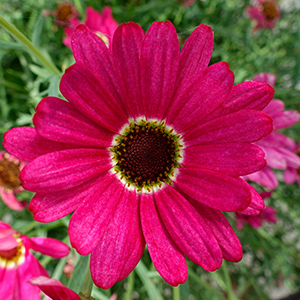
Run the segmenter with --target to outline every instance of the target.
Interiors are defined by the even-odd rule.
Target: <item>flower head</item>
[[[283,176],[284,181],[288,184],[293,184],[296,180],[300,188],[300,167],[296,167],[288,162],[287,163],[287,168],[284,173]],[[295,153],[299,158],[300,156],[300,139],[299,139],[295,152]]]
[[[101,14],[97,11],[90,7],[86,7],[86,19],[84,23],[87,27],[96,33],[105,43],[109,47],[110,47],[114,33],[118,25],[118,24],[113,18],[111,9],[109,6],[105,6]],[[71,47],[71,36],[77,26],[82,23],[77,19],[70,19],[70,26],[65,28],[64,32],[68,36],[63,39],[64,46]]]
[[[27,281],[34,277],[41,276],[48,276],[47,272],[29,250],[31,249],[56,258],[67,256],[70,250],[68,246],[57,240],[50,238],[35,237],[29,238],[25,235],[21,235],[7,224],[0,221],[0,277],[1,281],[0,290],[0,295],[4,296],[3,300],[16,299],[23,300],[27,300],[29,294],[32,300],[40,300],[40,292],[38,288],[30,285]]]
[[[250,5],[246,10],[246,13],[251,19],[256,21],[256,24],[253,30],[254,32],[258,29],[260,29],[273,28],[279,19],[281,15],[281,12],[279,7],[277,4],[276,0],[255,0],[254,5]]]
[[[47,17],[47,15],[51,15],[55,18],[55,22],[58,26],[65,27],[70,25],[70,20],[76,19],[79,15],[77,10],[74,4],[68,1],[62,1],[57,3],[55,10],[51,11],[49,10],[45,10],[44,13]]]
[[[176,30],[170,22],[153,22],[146,35],[138,24],[130,23],[120,25],[114,35],[110,51],[102,40],[84,25],[78,26],[72,36],[72,49],[76,63],[68,69],[62,78],[60,89],[67,101],[49,96],[40,102],[33,120],[35,128],[25,127],[12,129],[5,134],[4,148],[30,162],[20,174],[24,187],[37,193],[33,198],[29,208],[33,213],[35,219],[42,222],[50,222],[75,211],[70,220],[69,233],[72,246],[82,255],[91,254],[91,274],[96,285],[106,289],[123,279],[132,271],[142,256],[146,242],[151,257],[158,271],[165,280],[172,285],[183,283],[187,277],[186,256],[206,270],[213,271],[220,267],[223,258],[230,261],[239,261],[242,257],[242,249],[239,240],[221,211],[237,211],[250,215],[259,213],[264,207],[263,201],[256,191],[239,176],[260,170],[265,165],[264,152],[252,143],[269,134],[272,129],[272,120],[261,111],[273,97],[274,89],[262,82],[246,82],[233,86],[234,77],[227,64],[223,62],[208,66],[213,46],[213,35],[210,27],[202,24],[193,32],[180,51]]]
[[[4,151],[0,151],[0,195],[4,203],[11,209],[19,211],[24,209],[27,205],[27,201],[18,201],[15,194],[24,191],[23,187],[21,186],[21,182],[19,178],[19,174],[22,169],[26,163],[23,161],[18,159],[14,156]]]
[[[263,149],[266,155],[267,165],[262,170],[246,176],[244,178],[254,181],[263,186],[274,190],[278,186],[278,181],[275,174],[271,168],[280,169],[284,170],[288,167],[295,169],[300,168],[300,158],[294,153],[296,150],[296,143],[290,138],[277,131],[280,129],[292,126],[300,120],[300,113],[294,110],[284,110],[284,103],[280,100],[274,99],[262,110],[266,113],[273,119],[273,130],[271,134],[254,143],[258,146]],[[276,77],[274,74],[265,73],[261,73],[253,77],[257,80],[261,80],[271,85],[275,85]]]

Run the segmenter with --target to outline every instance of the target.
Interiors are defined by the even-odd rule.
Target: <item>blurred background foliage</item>
[[[191,7],[185,8],[174,0],[106,0],[73,0],[79,10],[91,6],[100,11],[107,5],[111,6],[114,18],[120,23],[131,21],[139,23],[146,32],[153,21],[169,20],[175,25],[181,46],[199,23],[209,24],[214,30],[214,50],[212,55],[211,64],[221,61],[227,61],[235,75],[235,84],[250,79],[260,72],[276,73],[277,79],[274,96],[284,101],[288,109],[300,110],[300,7],[297,0],[283,0],[279,3],[282,8],[282,17],[274,29],[252,32],[251,22],[245,15],[244,10],[249,4],[249,0],[218,0],[196,1]],[[126,279],[106,291],[94,287],[94,298],[107,300],[115,291],[118,295],[118,299],[172,299],[176,293],[180,293],[182,299],[248,299],[279,299],[283,296],[297,292],[300,287],[300,191],[297,183],[287,186],[282,182],[266,203],[276,208],[278,212],[278,220],[276,224],[265,224],[258,231],[246,225],[241,231],[236,230],[234,214],[226,214],[239,237],[244,249],[244,259],[239,263],[225,263],[221,269],[213,273],[206,272],[200,267],[188,261],[189,275],[186,283],[175,289],[166,284],[157,273],[146,249],[142,260],[132,274]],[[45,96],[55,96],[62,97],[59,91],[59,77],[43,67],[40,63],[21,43],[0,26],[0,134],[2,139],[4,132],[14,126],[30,126],[37,103]],[[62,71],[74,62],[71,50],[62,44],[63,29],[55,24],[52,16],[45,17],[43,11],[54,9],[57,1],[35,0],[1,0],[0,13],[5,19],[13,24],[32,41],[32,43]],[[67,228],[70,216],[50,224],[40,224],[32,220],[31,214],[27,211],[19,212],[11,211],[0,200],[0,217],[3,221],[11,223],[16,229],[31,236],[47,236],[68,241]],[[69,280],[63,271],[67,258],[60,261],[46,257],[39,257],[51,276],[60,280],[78,293],[87,261],[87,257],[81,257],[73,251],[71,256],[76,267],[72,277]],[[300,124],[283,131],[297,142],[300,135]],[[29,201],[33,195],[25,191],[19,196]],[[277,175],[282,178],[280,171]]]

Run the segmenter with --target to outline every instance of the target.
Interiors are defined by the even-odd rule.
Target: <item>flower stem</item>
[[[22,34],[16,27],[6,20],[0,15],[0,25],[2,26],[13,35],[21,42],[22,42],[25,47],[34,55],[35,55],[38,60],[49,70],[53,73],[59,75],[61,74],[59,70],[56,67],[56,66],[46,59],[44,55],[31,43],[29,39]]]
[[[131,295],[133,291],[134,287],[134,279],[135,275],[133,270],[128,276],[127,279],[128,277],[128,287],[125,294],[124,299],[125,300],[129,300],[131,299]]]
[[[236,296],[234,294],[232,289],[232,285],[229,273],[227,268],[227,264],[225,260],[223,260],[222,269],[224,275],[225,283],[226,283],[228,299],[231,300],[237,300]]]
[[[180,300],[180,286],[175,287],[171,288],[173,289],[173,300]]]
[[[25,234],[30,231],[37,226],[41,224],[40,223],[34,220],[28,224],[21,230],[19,231],[23,234]]]
[[[90,255],[89,257],[89,261],[86,268],[85,276],[81,292],[80,291],[80,295],[87,299],[91,296],[91,294],[93,286],[93,282],[91,277],[90,268]]]
[[[81,3],[81,0],[74,0],[75,5],[81,17],[85,16],[84,15],[84,11]]]

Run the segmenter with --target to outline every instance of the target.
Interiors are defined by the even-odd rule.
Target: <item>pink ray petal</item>
[[[287,148],[285,149],[292,151],[290,152],[295,152],[296,150],[296,145],[294,141],[290,138],[278,132],[272,131],[269,135],[263,138],[257,142],[257,145],[259,145],[267,147],[282,148]]]
[[[20,174],[20,178],[25,188],[31,191],[44,193],[49,192],[55,192],[60,191],[77,186],[112,168],[110,160],[109,151],[105,149],[72,149],[62,151],[54,152],[38,157],[29,164],[24,167]]]
[[[114,174],[108,173],[103,179],[101,185],[85,198],[81,204],[76,210],[74,214],[72,215],[69,226],[69,233],[71,244],[81,255],[87,255],[95,249],[103,237],[121,199],[124,192],[124,186]]]
[[[83,25],[79,25],[72,36],[72,48],[74,57],[77,63],[89,69],[98,79],[110,92],[113,97],[117,100],[119,105],[123,107],[121,98],[119,85],[114,67],[112,55],[103,41],[94,33],[87,27]]]
[[[147,118],[155,118],[162,119],[166,111],[169,107],[173,91],[179,62],[179,44],[176,31],[173,25],[168,21],[164,22],[154,22],[150,27],[146,35],[143,46],[140,59],[141,65],[141,79],[142,91],[144,102],[144,113]]]
[[[29,239],[30,241],[30,248],[41,253],[45,255],[48,255],[55,258],[60,258],[64,257],[68,255],[70,251],[70,249],[67,245],[60,241],[52,238],[42,237],[33,237]]]
[[[288,167],[283,174],[283,177],[286,184],[291,184],[295,182],[297,180],[298,174],[297,170],[296,170],[292,168]]]
[[[195,263],[202,266],[206,271],[214,271],[220,267],[222,263],[222,252],[212,231],[200,214],[198,214],[195,208],[179,193],[173,188],[168,185],[154,194],[155,203],[161,219],[173,240],[183,253],[191,260]]]
[[[139,207],[138,198],[135,191],[130,191],[125,189],[119,202],[107,226],[99,243],[91,255],[91,273],[94,283],[98,286],[105,289],[109,288],[117,282],[128,276],[138,263],[145,249],[145,241],[142,232],[139,215]]]
[[[261,185],[265,187],[267,187],[273,190],[274,189],[278,186],[278,181],[273,171],[267,166],[266,165],[263,169],[257,172],[243,176],[244,179],[249,180],[256,182]]]
[[[184,160],[182,164],[185,166],[193,166],[202,169],[208,169],[221,172],[231,176],[235,176],[235,177],[247,174],[252,173],[261,169],[265,166],[264,152],[258,147],[252,144],[238,143],[229,143],[225,144],[201,145],[190,147],[184,149]]]
[[[42,292],[53,300],[80,300],[80,297],[74,292],[65,286],[59,281],[55,279],[51,279],[47,277],[43,276],[38,276],[40,277],[35,277],[28,281],[31,285],[38,287]]]
[[[213,48],[213,35],[212,28],[204,24],[200,24],[192,33],[186,41],[180,53],[180,60],[179,64],[177,77],[176,81],[175,90],[179,88],[185,90],[190,83],[193,79],[195,75],[203,70],[207,67],[210,60]]]
[[[175,186],[192,198],[209,207],[223,211],[237,211],[245,209],[251,203],[251,193],[245,181],[239,178],[234,178],[227,175],[209,170],[202,170],[195,168],[187,167],[189,168],[182,168],[174,180]]]
[[[244,110],[221,117],[210,121],[204,124],[199,126],[185,134],[183,137],[187,146],[202,144],[212,144],[225,143],[240,142],[247,143],[256,141],[272,132],[272,120],[269,116],[262,112],[256,111],[250,111]]]
[[[193,127],[197,126],[202,123],[202,120],[222,104],[226,99],[232,88],[234,80],[234,76],[232,71],[230,71],[228,64],[224,62],[220,62],[209,67],[195,77],[192,84],[185,90],[180,90],[181,94],[177,93],[173,103],[166,115],[168,123],[173,125],[179,133]]]
[[[117,134],[121,128],[128,122],[128,118],[118,103],[111,94],[106,86],[99,81],[86,67],[83,67],[79,64],[74,64],[65,71],[60,83],[60,89],[65,98],[76,107],[79,111],[99,125]]]
[[[300,114],[298,111],[292,110],[286,110],[281,113],[273,116],[272,117],[273,121],[273,125],[274,129],[275,130],[292,126],[300,120]]]
[[[140,62],[139,58],[145,34],[142,28],[136,23],[131,22],[129,23],[124,23],[118,27],[114,35],[112,49],[115,69],[118,77],[122,92],[122,98],[131,116],[135,118],[140,117],[143,113],[143,102],[140,79],[141,77]]]
[[[93,122],[77,111],[72,104],[58,98],[50,97],[45,97],[38,105],[36,109],[36,113],[33,118],[33,123],[38,133],[43,137],[49,140],[75,145],[91,147],[110,147],[114,134],[114,133],[103,128]]]
[[[260,81],[264,82],[273,87],[275,85],[276,81],[276,76],[275,74],[262,72],[262,73],[257,74],[252,80],[256,81]]]
[[[0,194],[1,198],[6,205],[11,209],[16,211],[20,211],[24,210],[27,206],[27,202],[25,201],[19,201],[16,197],[13,191],[7,191],[3,189],[0,186]]]
[[[16,275],[16,269],[14,268],[6,268],[4,264],[4,268],[3,266],[0,266],[0,290],[1,300],[11,300],[13,296],[17,273]],[[25,300],[24,298],[20,300]]]
[[[187,278],[187,267],[185,259],[183,255],[171,238],[164,225],[161,221],[154,203],[153,195],[142,193],[141,196],[141,208],[140,208],[142,228],[151,258],[157,270],[164,280],[174,286],[185,282]]]
[[[18,127],[11,129],[4,134],[4,141],[3,145],[8,152],[25,161],[31,161],[36,158],[42,155],[52,152],[74,148],[75,146],[69,144],[61,143],[50,141],[42,137],[38,134],[34,128],[30,127]]]

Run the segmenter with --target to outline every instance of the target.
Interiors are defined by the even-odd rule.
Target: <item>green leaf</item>
[[[41,37],[43,31],[45,18],[44,17],[41,13],[36,23],[33,33],[32,38],[32,42],[34,46],[39,47],[39,44]]]
[[[59,76],[57,75],[53,75],[55,76],[52,76],[50,80],[50,84],[48,90],[48,96],[58,97],[59,95]]]
[[[29,69],[35,74],[40,77],[45,78],[46,78],[52,75],[52,74],[48,69],[44,68],[38,66],[33,64],[29,64]]]
[[[81,256],[80,259],[77,264],[71,278],[70,279],[68,285],[69,288],[75,292],[78,293],[80,292],[84,281],[85,276],[85,272],[87,267],[89,263],[89,255],[85,256]]]

